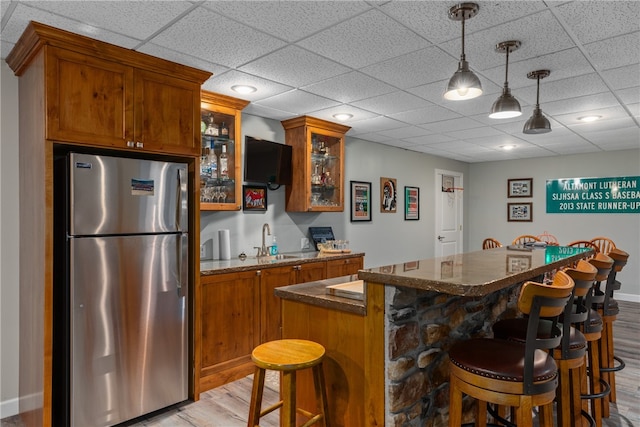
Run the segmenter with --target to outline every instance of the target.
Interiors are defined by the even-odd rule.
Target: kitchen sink
[[[260,262],[268,262],[280,260],[285,260],[300,259],[300,257],[295,255],[277,254],[278,255],[274,255],[257,257],[255,258]]]

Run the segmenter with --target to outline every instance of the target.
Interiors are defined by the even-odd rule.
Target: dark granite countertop
[[[356,257],[364,257],[365,254],[360,252],[333,254],[327,254],[314,251],[312,252],[300,252],[280,254],[281,258],[271,258],[271,257],[259,259],[255,257],[248,257],[242,261],[236,257],[229,260],[204,260],[200,262],[200,275],[207,275],[236,272],[255,270],[269,266],[277,266],[296,265],[324,260],[346,259]]]
[[[534,248],[530,250],[514,250],[507,247],[465,253],[444,257],[415,261],[363,270],[359,272],[358,277],[368,282],[387,284],[440,292],[451,295],[474,296],[483,296],[511,285],[534,279],[546,273],[565,266],[588,255],[591,249],[557,246],[548,246],[544,248]]]
[[[365,301],[354,299],[331,295],[326,293],[327,286],[346,283],[358,280],[357,275],[349,275],[336,278],[328,279],[300,284],[281,287],[275,289],[275,295],[284,299],[305,303],[330,309],[348,312],[364,316],[366,313]],[[365,287],[365,296],[366,294],[366,285]]]

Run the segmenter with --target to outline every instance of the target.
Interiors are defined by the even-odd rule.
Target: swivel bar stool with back
[[[616,402],[616,391],[615,372],[622,370],[625,366],[625,362],[614,354],[613,329],[613,322],[616,320],[619,309],[618,304],[613,297],[615,291],[620,289],[621,284],[616,278],[617,273],[623,269],[627,262],[629,255],[628,253],[618,248],[613,248],[608,252],[608,256],[613,260],[613,264],[606,281],[605,290],[601,291],[604,295],[604,301],[596,306],[602,318],[603,322],[603,328],[602,337],[600,341],[600,369],[603,379],[610,385],[610,394],[603,400],[603,417],[609,417],[609,402]],[[615,364],[616,360],[618,363],[617,367]]]
[[[523,283],[518,300],[518,309],[528,317],[526,339],[525,343],[499,339],[482,338],[463,340],[453,345],[449,352],[450,362],[450,392],[449,427],[459,427],[462,421],[463,395],[465,394],[477,400],[476,427],[483,427],[487,425],[487,404],[490,403],[515,408],[515,416],[518,427],[533,427],[532,408],[540,407],[540,427],[553,427],[553,403],[558,383],[556,363],[547,350],[558,346],[562,338],[562,330],[557,321],[572,293],[575,282],[566,274],[558,271],[551,286],[529,281]],[[551,321],[549,338],[543,338],[539,331],[541,317]]]

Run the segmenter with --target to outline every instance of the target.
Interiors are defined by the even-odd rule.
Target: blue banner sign
[[[640,177],[635,175],[630,177],[582,178],[573,178],[550,180],[546,180],[546,213],[640,213]]]

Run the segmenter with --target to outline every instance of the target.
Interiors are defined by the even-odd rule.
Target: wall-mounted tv
[[[244,180],[248,182],[274,184],[281,185],[290,185],[292,178],[292,146],[286,145],[249,136],[245,136],[244,157]]]

